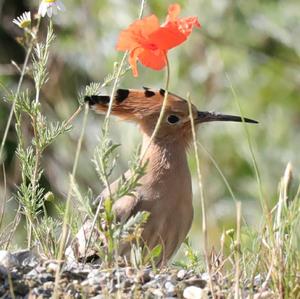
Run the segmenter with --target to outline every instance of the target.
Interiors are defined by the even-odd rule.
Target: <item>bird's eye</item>
[[[171,124],[177,124],[175,123],[179,122],[180,118],[178,116],[174,115],[169,115],[167,119],[168,123]]]

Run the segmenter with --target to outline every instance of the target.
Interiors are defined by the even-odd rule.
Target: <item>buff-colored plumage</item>
[[[141,186],[137,189],[134,196],[126,196],[119,199],[115,202],[113,208],[119,221],[124,221],[139,211],[147,211],[151,214],[143,230],[142,239],[149,250],[161,243],[163,250],[161,257],[157,260],[157,264],[165,264],[177,250],[188,234],[193,220],[192,189],[191,177],[187,161],[186,151],[191,140],[191,127],[188,104],[186,100],[171,93],[168,94],[167,102],[163,120],[159,129],[152,143],[148,146],[162,107],[164,95],[164,90],[154,91],[144,87],[144,90],[135,90],[119,89],[116,93],[112,108],[112,115],[137,123],[143,135],[142,153],[147,148],[146,154],[142,157],[144,161],[148,161],[146,173],[140,181]],[[191,106],[195,124],[211,121],[242,121],[241,117],[198,111],[195,106]],[[76,246],[68,249],[68,255],[72,252],[73,256],[82,256],[87,254],[85,247],[86,243],[78,240],[89,233],[90,222],[87,222],[78,234]],[[104,113],[108,110],[109,96],[92,96],[85,99],[97,113]],[[128,255],[130,247],[125,245],[121,251],[121,255]],[[111,193],[118,187],[117,181],[110,185]],[[109,193],[105,189],[98,198],[105,198]],[[256,122],[249,119],[243,119],[247,122]],[[126,172],[125,177],[130,176],[130,172]],[[98,235],[93,235],[94,242]]]

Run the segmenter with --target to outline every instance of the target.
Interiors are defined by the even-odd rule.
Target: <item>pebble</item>
[[[207,291],[202,289],[202,288],[197,287],[193,286],[189,286],[184,289],[183,296],[186,299],[206,299],[208,298]]]
[[[269,291],[265,291],[254,295],[253,298],[254,299],[269,299],[274,298],[274,293]]]
[[[28,250],[21,250],[13,253],[13,255],[17,260],[20,265],[24,267],[30,267],[32,268],[38,265],[40,259],[38,255],[32,251]]]
[[[56,273],[59,268],[59,267],[58,263],[56,263],[52,262],[48,264],[46,268],[47,270],[47,272],[54,273]]]
[[[159,298],[163,298],[164,296],[163,292],[161,291],[163,290],[158,289],[155,289],[151,290],[151,291],[153,295],[158,297]]]
[[[176,295],[175,288],[175,287],[171,282],[167,281],[165,284],[166,293],[167,297],[171,297]]]
[[[87,298],[101,299],[104,298],[115,298],[119,289],[122,294],[122,298],[163,298],[208,299],[208,290],[203,288],[206,287],[208,277],[206,273],[202,274],[196,274],[193,270],[175,269],[170,268],[156,272],[150,268],[138,269],[131,267],[119,267],[116,269],[101,269],[101,265],[97,265],[89,263],[71,262],[66,261],[62,266],[60,285],[60,298],[73,298],[77,299],[81,298],[83,294]],[[0,251],[0,298],[10,298],[5,296],[9,293],[8,273],[9,273],[14,287],[16,298],[50,298],[53,294],[55,275],[59,265],[57,261],[49,260],[42,260],[34,253],[27,250],[12,253],[5,251]],[[254,294],[254,299],[262,298],[265,299],[271,299],[274,294],[267,290],[260,294]],[[247,298],[248,294],[246,290],[243,298]]]
[[[144,269],[137,273],[136,278],[137,276],[137,282],[144,283],[142,284],[149,282],[153,276],[153,274],[151,270],[152,269]]]
[[[182,270],[179,270],[177,274],[177,278],[180,280],[183,280],[187,273],[188,272],[184,269],[180,269]]]
[[[206,286],[207,282],[208,281],[201,279],[203,278],[199,278],[195,276],[192,277],[184,281],[185,284],[189,286],[195,286],[200,288],[204,288]]]
[[[209,274],[205,272],[205,273],[202,274],[201,277],[203,280],[209,281]]]
[[[102,295],[98,295],[96,296],[89,298],[91,299],[105,299],[106,297]]]
[[[15,267],[19,266],[19,263],[15,256],[9,252],[4,250],[0,250],[0,266],[1,266],[7,269],[11,269]]]
[[[126,267],[125,269],[125,273],[127,277],[131,278],[135,276],[135,272],[136,272],[134,268],[130,267]]]

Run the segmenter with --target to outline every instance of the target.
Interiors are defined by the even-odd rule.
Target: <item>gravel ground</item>
[[[97,299],[108,298],[138,298],[181,298],[192,299],[211,298],[207,283],[208,275],[204,273],[202,275],[196,274],[191,270],[186,270],[170,269],[162,270],[157,274],[150,269],[138,270],[130,267],[126,267],[115,269],[99,269],[99,265],[68,262],[62,266],[62,270],[59,293],[62,298],[93,298]],[[37,255],[29,251],[26,250],[13,253],[6,251],[0,251],[0,298],[51,298],[54,286],[55,274],[59,264],[55,261],[40,259]],[[258,297],[258,293],[253,298],[276,298],[269,292],[265,292]],[[218,292],[218,298],[227,298],[222,292]],[[249,294],[245,293],[242,298],[247,298]]]

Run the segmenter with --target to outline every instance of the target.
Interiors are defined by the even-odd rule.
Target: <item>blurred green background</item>
[[[201,0],[181,1],[182,11],[181,16],[197,15],[202,25],[202,30],[195,30],[187,42],[170,52],[171,76],[171,91],[184,97],[189,92],[194,103],[200,110],[213,110],[226,113],[240,114],[230,87],[232,82],[245,115],[258,120],[260,124],[249,128],[262,179],[264,193],[272,205],[276,202],[278,183],[288,161],[292,161],[297,181],[299,176],[300,162],[300,6],[299,0],[250,0]],[[102,1],[82,0],[63,0],[67,10],[54,17],[56,39],[51,49],[49,64],[50,78],[42,91],[43,109],[49,120],[65,120],[78,108],[77,95],[90,81],[101,82],[112,70],[114,62],[120,60],[122,54],[114,51],[118,33],[138,17],[140,1],[134,0],[128,1],[120,0]],[[198,131],[198,140],[208,151],[219,165],[231,186],[237,199],[241,200],[243,215],[249,224],[258,227],[261,223],[261,210],[259,202],[259,191],[253,169],[249,149],[243,125],[234,123],[209,123],[201,126]],[[22,65],[25,53],[15,40],[22,32],[11,21],[26,10],[37,12],[39,2],[26,0],[0,0],[0,83],[10,89],[16,89],[18,72],[10,60]],[[211,245],[218,246],[222,231],[235,226],[235,204],[223,180],[207,155],[200,149],[204,191],[207,204],[209,239]],[[72,132],[61,137],[47,150],[42,162],[44,167],[43,186],[54,193],[59,203],[65,201],[68,185],[68,174],[71,170],[82,121],[82,114],[75,120]],[[102,189],[93,167],[91,160],[103,120],[101,116],[90,113],[81,156],[77,178],[83,191],[90,187],[98,194]],[[136,126],[115,120],[111,124],[111,134],[114,141],[121,144],[118,166],[112,180],[126,170],[130,158],[141,138]],[[9,202],[6,209],[5,222],[9,224],[18,206],[12,197],[20,180],[20,173],[15,155],[16,135],[12,123],[5,149],[5,165]],[[124,88],[140,88],[144,86],[155,88],[164,87],[164,71],[156,72],[140,66],[138,78],[134,78],[129,71],[119,85]],[[195,248],[201,249],[201,216],[199,192],[197,188],[195,160],[192,150],[189,155],[194,187],[194,224],[190,235]],[[154,12],[163,22],[169,5],[173,1],[148,0],[146,4],[144,16]],[[9,104],[0,101],[0,135],[2,139],[10,108]],[[33,137],[29,122],[24,127],[28,141]],[[33,90],[34,85],[30,78],[26,77],[23,86]],[[21,224],[18,245],[23,245],[25,235]],[[3,205],[3,173],[1,169],[0,194]],[[45,33],[48,20],[43,18],[41,36]],[[0,98],[5,97],[5,91],[0,87]],[[110,92],[109,88],[102,93]]]

